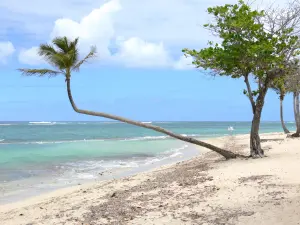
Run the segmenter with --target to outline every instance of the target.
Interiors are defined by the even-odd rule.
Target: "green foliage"
[[[72,41],[65,37],[57,37],[52,40],[52,44],[41,44],[39,47],[38,53],[42,58],[56,69],[56,71],[47,69],[19,69],[23,75],[32,76],[44,76],[46,75],[50,77],[55,76],[59,74],[62,74],[66,76],[66,78],[70,78],[72,71],[79,71],[81,65],[86,62],[90,59],[96,56],[96,47],[92,47],[88,55],[81,60],[79,60],[78,41],[80,40],[77,38]]]
[[[21,71],[23,75],[30,76],[42,76],[40,77],[47,75],[50,77],[56,76],[57,75],[61,73],[59,71],[55,71],[48,69],[19,69],[20,73]]]
[[[183,49],[183,53],[193,57],[193,63],[197,68],[201,67],[215,74],[223,76],[230,76],[233,78],[238,78],[252,74],[254,78],[260,80],[263,84],[266,79],[270,80],[279,79],[280,76],[269,73],[272,71],[279,70],[283,71],[287,69],[286,62],[287,53],[296,43],[299,37],[291,35],[292,28],[283,29],[274,33],[269,33],[264,29],[263,25],[259,23],[259,19],[264,17],[264,11],[253,10],[241,0],[238,3],[233,5],[227,4],[223,6],[219,6],[208,8],[208,13],[214,17],[214,22],[203,25],[208,29],[218,36],[221,40],[220,44],[209,42],[208,47],[200,50],[201,51],[187,49]],[[253,97],[259,93],[255,91],[251,93]]]
[[[283,85],[281,84],[283,87],[285,92],[300,92],[300,64],[298,59],[290,62],[291,68],[288,73],[284,80]],[[276,85],[277,89],[280,84],[275,83],[275,87]]]

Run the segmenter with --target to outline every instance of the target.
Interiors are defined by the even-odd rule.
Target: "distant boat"
[[[141,122],[144,124],[151,124],[153,122]]]
[[[228,131],[234,131],[234,129],[231,125],[229,128],[228,126]]]

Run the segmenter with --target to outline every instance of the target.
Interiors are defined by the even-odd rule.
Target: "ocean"
[[[175,140],[154,131],[118,122],[0,122],[0,191],[2,191],[2,199],[0,195],[0,203],[10,201],[12,196],[12,189],[15,193],[24,192],[29,193],[28,189],[34,192],[71,185],[75,185],[81,182],[95,180],[103,177],[104,172],[111,175],[105,178],[118,177],[116,171],[122,172],[137,168],[163,164],[169,160],[176,161],[182,160],[197,154],[199,150],[191,149],[191,145],[181,141]],[[245,134],[249,133],[251,122],[153,122],[154,125],[158,125],[177,133],[201,139],[205,139],[233,134]],[[280,122],[262,122],[260,132],[264,133],[271,132],[282,132]],[[294,123],[287,123],[289,129],[294,130]],[[234,129],[230,131],[229,127]]]

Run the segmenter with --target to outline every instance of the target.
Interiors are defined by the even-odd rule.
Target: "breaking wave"
[[[99,160],[92,161],[92,160],[88,161],[84,161],[70,162],[62,164],[56,167],[56,169],[64,171],[62,177],[61,175],[60,180],[85,179],[94,179],[98,177],[103,172],[121,169],[125,169],[136,168],[146,166],[173,158],[180,157],[184,154],[181,152],[189,146],[184,144],[183,146],[166,151],[158,154],[148,155],[131,155],[130,157],[123,159]]]
[[[55,122],[46,122],[42,121],[44,122],[29,122],[29,125],[53,125],[57,123]]]
[[[144,136],[142,137],[119,138],[95,139],[90,139],[70,140],[40,140],[36,141],[16,140],[4,140],[0,141],[0,144],[61,144],[66,143],[85,142],[93,142],[112,141],[142,141],[161,140],[172,139],[172,137],[168,136]],[[189,137],[205,137],[205,135],[193,134],[182,134],[182,136]]]

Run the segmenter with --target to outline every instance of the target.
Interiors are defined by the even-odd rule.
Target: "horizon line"
[[[5,120],[1,121],[0,119],[0,122],[105,122],[103,123],[108,122],[122,123],[126,123],[124,122],[117,121],[111,120],[98,120],[100,121],[95,120],[89,121],[91,120]],[[150,122],[154,123],[161,122],[253,122],[250,120],[236,120],[238,121],[230,120],[214,120],[216,121],[210,120],[138,120],[138,122]],[[263,120],[260,122],[280,122],[280,120]],[[295,122],[293,121],[285,121],[288,122]]]

